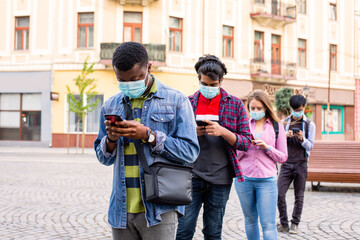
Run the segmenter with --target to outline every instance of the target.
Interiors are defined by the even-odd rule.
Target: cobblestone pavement
[[[0,147],[0,239],[111,239],[111,231],[107,221],[107,211],[112,182],[112,167],[107,167],[99,164],[92,149],[87,149],[84,155],[72,153],[67,156],[66,149],[34,148],[11,148]],[[302,221],[299,227],[299,235],[292,235],[279,233],[279,239],[360,239],[360,184],[328,184],[317,192],[306,191]],[[227,207],[223,230],[223,239],[246,239],[242,211],[236,194],[233,188]],[[202,221],[199,217],[198,225],[194,239],[203,239],[201,231]],[[290,188],[286,201],[290,204],[289,215],[291,215],[293,196],[293,192]],[[72,148],[70,152],[76,152]]]

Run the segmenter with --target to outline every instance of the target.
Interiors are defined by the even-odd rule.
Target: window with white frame
[[[78,13],[78,48],[89,48],[94,47],[94,13]]]
[[[335,3],[334,1],[330,3],[329,8],[329,19],[332,20],[336,21],[337,19],[337,8],[336,1]]]
[[[234,28],[230,26],[225,26],[224,24],[223,29],[223,35],[222,40],[223,38],[223,43],[222,56],[224,57],[228,57],[232,58],[233,57],[234,41]]]
[[[297,3],[298,13],[305,14],[306,14],[306,0],[298,0]]]
[[[94,103],[98,100],[99,100],[98,104],[96,108],[96,109],[91,112],[88,113],[85,117],[85,132],[88,133],[93,133],[98,132],[99,123],[99,119],[101,107],[104,101],[104,99],[103,95],[96,95],[90,99],[90,104]],[[69,132],[73,132],[82,131],[83,125],[82,120],[78,115],[73,112],[70,111],[70,121],[68,127],[69,125]],[[79,100],[80,96],[81,95],[74,95],[76,100]],[[67,111],[69,111],[69,106],[67,106]],[[84,104],[86,104],[86,100],[84,100]]]
[[[29,17],[27,16],[25,17],[16,17],[15,20],[15,50],[28,50],[29,48]]]
[[[172,51],[181,52],[182,50],[182,19],[173,17],[170,17],[169,22],[169,50]]]

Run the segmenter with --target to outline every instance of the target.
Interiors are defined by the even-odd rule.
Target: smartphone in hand
[[[254,143],[255,139],[252,133],[250,135],[251,142],[254,146],[255,145],[255,141]]]
[[[104,117],[105,119],[111,121],[111,125],[115,125],[115,122],[119,121],[123,121],[123,118],[122,120],[121,116],[114,114],[105,114]]]
[[[200,126],[206,126],[209,124],[200,120],[196,120],[197,125]]]
[[[300,129],[298,128],[294,128],[292,129],[293,133],[301,132],[300,131]]]

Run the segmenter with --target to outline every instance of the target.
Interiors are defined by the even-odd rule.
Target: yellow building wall
[[[52,101],[53,114],[53,118],[52,133],[62,133],[66,132],[67,126],[67,115],[68,117],[66,100],[67,92],[66,85],[68,85],[75,95],[78,93],[77,87],[75,84],[74,80],[82,71],[54,71],[53,88],[53,92],[59,92],[59,101]],[[104,94],[104,100],[106,100],[118,92],[117,81],[116,81],[114,72],[109,70],[96,70],[90,77],[96,78],[96,91],[100,94]]]
[[[74,80],[82,71],[54,71],[53,92],[59,92],[59,100],[52,102],[53,113],[52,120],[53,118],[52,133],[65,133],[67,128],[67,119],[68,115],[67,110],[67,104],[66,100],[67,92],[66,85],[68,85],[74,94],[78,94],[78,90]],[[178,90],[188,96],[194,93],[199,87],[198,79],[196,74],[179,74],[159,72],[152,72],[161,82],[168,86]],[[100,94],[104,94],[104,102],[108,99],[119,92],[114,72],[111,70],[96,70],[90,77],[96,78],[96,91]]]

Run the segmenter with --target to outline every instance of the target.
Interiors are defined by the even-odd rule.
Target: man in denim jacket
[[[101,108],[99,133],[95,141],[94,146],[98,160],[106,166],[114,164],[113,184],[108,215],[108,221],[111,226],[114,239],[175,239],[178,214],[184,215],[184,206],[175,206],[155,204],[146,201],[144,195],[144,184],[143,171],[141,167],[133,140],[142,138],[146,161],[150,165],[156,161],[170,161],[191,163],[195,161],[200,151],[197,138],[196,129],[192,108],[187,97],[179,92],[164,85],[154,76],[150,74],[151,68],[146,50],[141,44],[133,42],[127,42],[120,45],[115,51],[113,57],[113,67],[121,92],[107,100]],[[113,125],[104,118],[104,114],[115,114],[121,116],[124,121],[118,121]],[[127,120],[124,108],[125,103],[132,112],[134,120]]]

